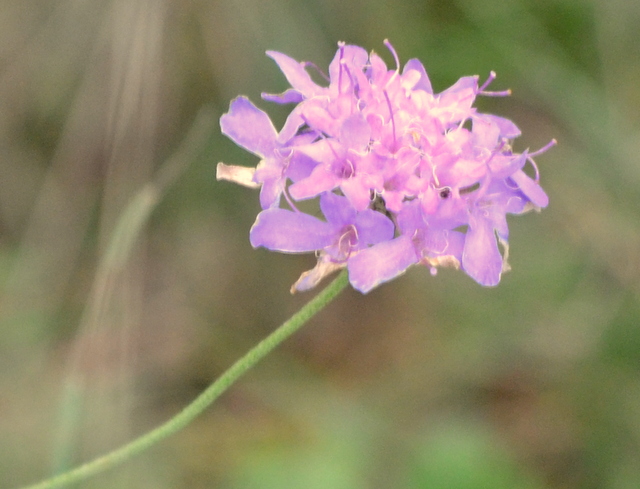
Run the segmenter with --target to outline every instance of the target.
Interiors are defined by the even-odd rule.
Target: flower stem
[[[94,475],[112,468],[130,459],[160,441],[185,427],[208,407],[246,372],[296,331],[334,299],[348,284],[347,271],[343,270],[329,285],[291,317],[239,359],[191,403],[169,421],[123,446],[113,451],[68,471],[30,486],[25,486],[21,489],[49,489],[58,488],[87,479]]]

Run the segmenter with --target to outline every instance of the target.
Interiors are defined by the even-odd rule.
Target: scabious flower
[[[532,159],[555,144],[555,140],[536,152],[514,153],[511,143],[521,132],[509,119],[479,112],[473,106],[476,96],[507,96],[510,91],[494,92],[485,90],[495,77],[494,72],[480,85],[478,76],[464,77],[438,95],[434,93],[424,66],[416,59],[409,60],[401,71],[398,56],[388,40],[384,42],[394,58],[395,68],[390,70],[376,53],[369,54],[361,47],[339,43],[337,52],[329,67],[328,86],[317,85],[307,70],[308,66],[278,52],[266,52],[277,64],[292,87],[281,94],[263,94],[263,99],[282,104],[295,104],[279,134],[267,115],[243,96],[232,100],[229,111],[221,117],[221,131],[239,145],[262,158],[255,169],[218,163],[217,177],[260,190],[261,210],[249,234],[252,246],[288,253],[316,253],[317,267],[303,273],[291,291],[312,289],[323,277],[346,266],[352,286],[363,293],[401,274],[414,265],[426,265],[434,276],[439,266],[460,268],[481,285],[496,286],[509,267],[507,214],[519,214],[548,206],[548,197],[539,184],[538,168]],[[321,216],[300,211],[295,202],[318,198]],[[524,169],[529,164],[533,178]]]

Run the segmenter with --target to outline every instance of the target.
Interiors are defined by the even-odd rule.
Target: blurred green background
[[[187,404],[240,355],[305,303],[314,293],[289,296],[289,286],[315,262],[313,256],[290,256],[251,250],[247,234],[259,209],[257,192],[215,180],[215,163],[256,165],[256,159],[220,135],[217,121],[235,95],[247,95],[281,124],[285,110],[260,101],[259,93],[283,91],[286,81],[264,50],[277,50],[326,68],[340,40],[375,50],[393,65],[382,41],[388,37],[404,62],[416,56],[424,62],[437,92],[464,75],[499,73],[492,90],[513,89],[510,99],[479,99],[479,109],[512,118],[524,132],[515,149],[539,148],[555,136],[560,144],[537,159],[551,202],[546,211],[510,218],[512,270],[495,289],[482,288],[462,273],[443,269],[436,277],[419,268],[365,296],[350,290],[237,384],[191,426],[126,465],[79,485],[85,488],[212,488],[619,489],[640,487],[640,29],[640,3],[634,0],[395,0],[209,0],[2,0],[0,7],[0,488],[27,484],[105,452],[163,422]],[[150,181],[160,198],[143,201],[136,209],[151,215],[133,244],[136,216],[114,229],[127,204]],[[121,238],[114,254],[109,242],[114,232]]]

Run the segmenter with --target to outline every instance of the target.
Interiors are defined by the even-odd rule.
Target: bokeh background
[[[482,288],[460,272],[443,270],[435,277],[419,268],[365,296],[349,290],[237,384],[189,427],[123,466],[79,485],[84,488],[211,488],[620,489],[640,487],[640,29],[640,3],[633,0],[349,0],[2,0],[0,7],[0,488],[25,485],[105,452],[167,420],[188,403],[239,356],[304,304],[314,293],[289,295],[289,285],[315,262],[313,256],[287,256],[251,249],[247,233],[259,209],[257,192],[214,179],[217,161],[254,166],[257,160],[220,135],[218,121],[233,97],[244,93],[282,124],[284,109],[259,101],[260,92],[282,92],[287,82],[264,52],[270,48],[326,68],[340,39],[375,51],[394,64],[382,41],[388,37],[403,60],[422,59],[438,92],[465,75],[499,73],[492,89],[513,89],[510,99],[479,99],[479,109],[512,118],[524,132],[515,149],[538,149],[555,136],[560,144],[538,159],[543,185],[552,199],[548,210],[510,218],[512,270],[495,289]]]

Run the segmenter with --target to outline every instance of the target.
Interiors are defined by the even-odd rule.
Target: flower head
[[[260,199],[263,210],[250,231],[251,245],[287,253],[317,253],[318,265],[301,276],[291,290],[308,290],[334,270],[347,267],[352,286],[364,293],[401,274],[412,265],[426,265],[434,275],[439,266],[460,268],[485,287],[499,284],[502,272],[509,271],[507,214],[517,214],[548,206],[548,197],[539,184],[538,170],[533,158],[555,144],[554,140],[537,152],[513,153],[511,143],[521,132],[509,119],[478,112],[473,105],[477,96],[507,96],[510,91],[492,92],[485,90],[495,77],[495,72],[480,86],[478,76],[463,77],[442,93],[434,93],[424,66],[416,59],[408,60],[401,72],[399,59],[391,44],[385,41],[397,66],[390,70],[379,56],[360,47],[339,43],[337,52],[329,67],[328,86],[317,85],[307,70],[309,64],[297,62],[285,54],[268,51],[292,87],[280,95],[262,94],[265,100],[294,106],[279,134],[266,114],[243,96],[232,101],[229,111],[221,117],[222,132],[261,159],[255,169],[218,163],[218,178],[261,189]],[[299,211],[295,202],[318,197],[323,218]],[[533,179],[524,170],[528,163],[535,170]]]

